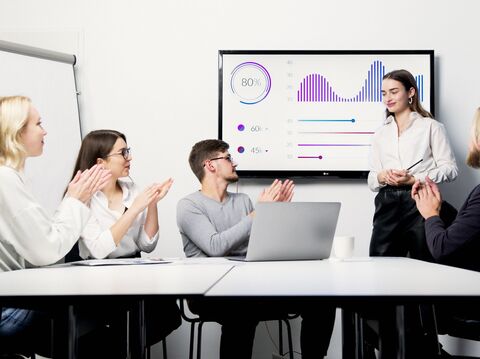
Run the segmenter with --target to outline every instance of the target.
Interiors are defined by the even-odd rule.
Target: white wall
[[[356,1],[352,0],[320,1],[246,0],[242,1],[216,0],[195,1],[191,0],[81,0],[26,0],[0,1],[0,39],[23,43],[78,55],[78,79],[84,132],[100,128],[112,128],[125,132],[133,151],[132,173],[135,180],[143,185],[172,176],[176,182],[167,198],[160,203],[161,243],[155,253],[162,256],[178,256],[183,254],[175,221],[175,206],[178,199],[199,187],[188,167],[187,158],[191,145],[200,139],[217,137],[217,50],[222,49],[434,49],[436,53],[436,118],[445,124],[461,169],[460,179],[444,188],[447,198],[458,207],[473,186],[479,182],[479,174],[463,166],[469,129],[474,109],[480,105],[478,87],[479,79],[478,17],[480,2],[464,0],[457,1],[439,0],[388,2],[377,0]],[[367,255],[373,209],[373,196],[363,182],[344,182],[304,180],[298,182],[295,200],[340,200],[343,205],[337,233],[355,234],[357,239],[356,255]],[[186,357],[186,339],[181,332],[169,340],[170,358]],[[268,357],[271,350],[264,330],[260,328],[255,350],[257,357]],[[255,198],[266,181],[241,181],[239,188]],[[217,337],[207,334],[205,338],[207,358],[216,358]],[[330,351],[330,358],[339,358],[339,339],[336,335]],[[48,131],[48,118],[45,122]]]

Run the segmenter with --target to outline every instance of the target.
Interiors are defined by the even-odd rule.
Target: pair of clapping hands
[[[155,183],[149,186],[139,193],[133,202],[130,210],[136,211],[139,213],[149,206],[155,206],[159,201],[165,197],[173,183],[173,179],[171,177],[162,183]]]
[[[436,183],[434,182],[427,176],[424,183],[421,183],[418,179],[415,183],[412,188],[411,195],[413,200],[415,200],[417,208],[421,215],[426,219],[433,216],[439,216],[442,202],[442,197],[438,187]]]
[[[78,171],[75,176],[69,184],[65,196],[75,198],[84,203],[87,203],[96,192],[102,190],[107,184],[111,178],[111,171],[98,164],[84,171]],[[132,205],[135,208],[140,212],[148,206],[156,203],[164,197],[168,192],[174,180],[170,178],[162,183],[155,183],[149,186],[136,197]]]
[[[258,198],[258,202],[290,202],[293,196],[294,182],[288,179],[282,182],[276,178],[269,187],[264,189]]]

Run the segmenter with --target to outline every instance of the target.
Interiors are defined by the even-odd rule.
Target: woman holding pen
[[[417,84],[411,73],[405,70],[395,70],[383,76],[382,89],[383,102],[386,106],[386,119],[383,126],[375,133],[372,143],[371,162],[371,169],[368,176],[368,185],[372,191],[379,192],[375,198],[375,209],[370,249],[370,256],[409,256],[416,259],[431,260],[431,256],[426,245],[424,225],[424,221],[411,197],[411,189],[416,180],[423,182],[427,176],[437,183],[453,181],[457,177],[458,169],[446,135],[444,126],[435,120],[430,113],[423,108],[419,100]]]

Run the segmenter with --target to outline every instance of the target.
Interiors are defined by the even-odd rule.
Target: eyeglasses
[[[123,148],[119,151],[121,152],[110,154],[105,156],[105,158],[112,156],[119,155],[123,156],[125,160],[128,160],[131,154],[131,148],[129,147],[127,148]]]
[[[223,159],[229,161],[227,162],[233,163],[234,161],[231,155],[229,154],[230,155],[220,157],[212,158],[213,159],[209,159],[206,161],[211,161]],[[205,163],[204,166],[205,168]]]

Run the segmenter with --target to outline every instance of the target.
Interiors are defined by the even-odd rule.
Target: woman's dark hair
[[[415,92],[414,96],[412,98],[412,102],[409,106],[411,110],[420,114],[421,116],[433,118],[432,114],[424,109],[421,104],[419,100],[418,93],[418,87],[415,79],[413,75],[407,70],[402,69],[400,70],[395,70],[388,73],[383,76],[383,80],[390,79],[398,81],[402,83],[405,88],[407,92],[412,88],[414,88]],[[386,110],[386,118],[394,114],[387,109]]]
[[[95,130],[87,134],[83,140],[78,155],[71,179],[73,179],[78,171],[83,171],[91,167],[96,164],[98,158],[104,158],[109,154],[118,138],[122,138],[126,143],[126,136],[118,131],[112,130]]]

